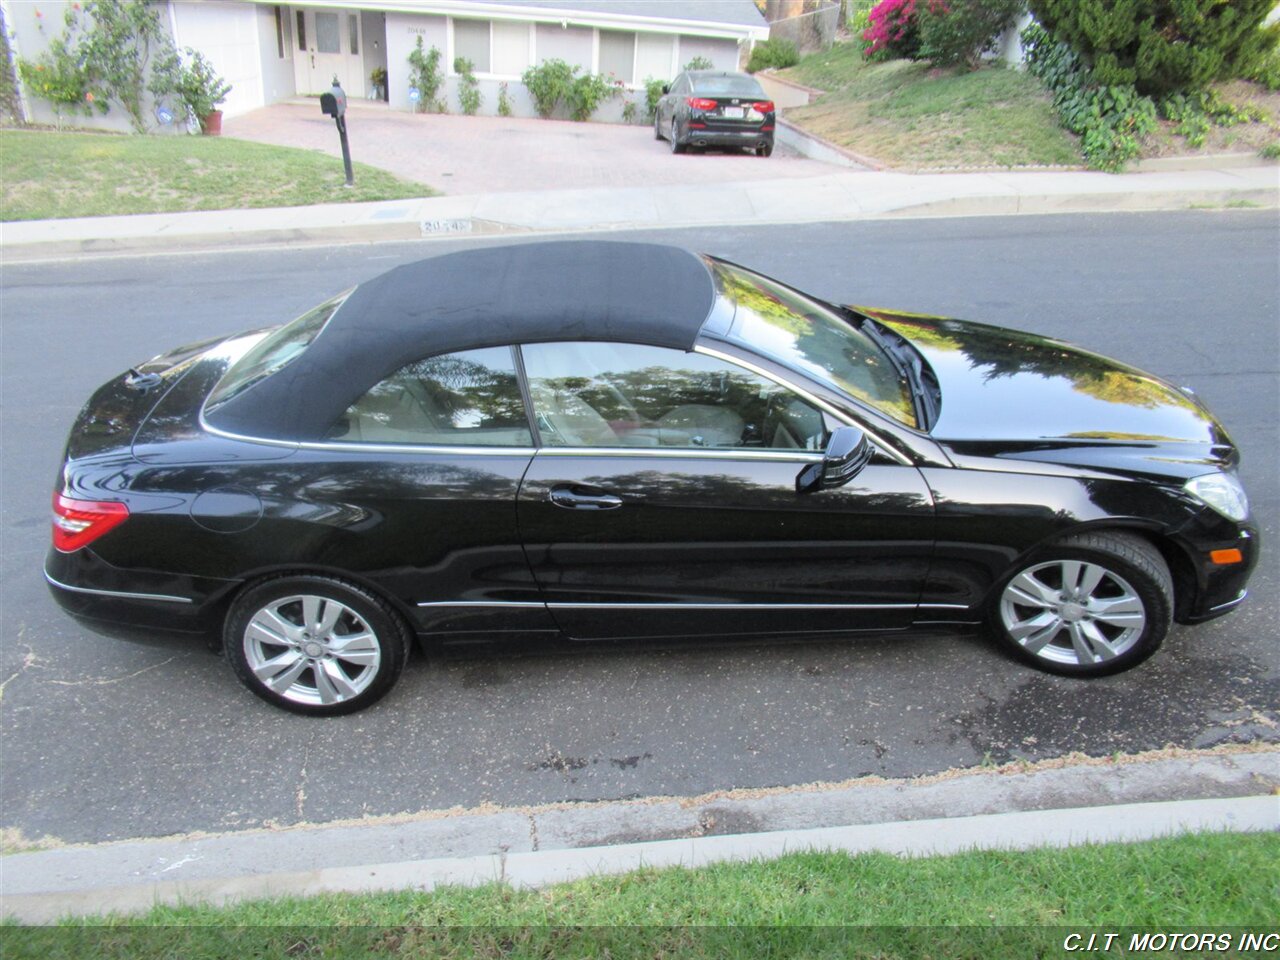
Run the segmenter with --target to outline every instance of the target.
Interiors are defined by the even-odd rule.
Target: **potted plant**
[[[371,99],[379,100],[383,100],[387,99],[387,70],[383,67],[377,67],[372,70],[370,75],[371,85]]]
[[[222,114],[217,108],[226,98],[232,87],[221,78],[208,60],[200,52],[189,47],[184,50],[185,59],[175,50],[170,51],[155,67],[151,91],[158,96],[173,94],[181,104],[187,116],[197,121],[203,134],[213,136],[220,135]]]

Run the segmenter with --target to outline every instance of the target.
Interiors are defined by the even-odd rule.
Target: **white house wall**
[[[200,51],[232,88],[221,108],[230,117],[265,105],[259,26],[260,9],[252,3],[223,0],[216,2],[198,2],[194,0],[175,0],[171,3],[176,44],[180,48],[191,47]],[[273,18],[269,41],[273,49],[275,42]]]
[[[683,70],[685,65],[698,57],[711,61],[715,69],[734,71],[739,70],[739,44],[733,40],[681,35],[679,39],[679,52],[678,57],[679,69]]]
[[[435,46],[442,54],[440,70],[444,71],[446,67],[445,58],[447,43],[447,18],[442,16],[416,15],[389,12],[386,16],[386,51],[390,105],[394,108],[404,110],[414,110],[414,103],[409,99],[410,77],[409,54],[414,50],[417,38],[421,35],[425,52]]]
[[[265,105],[292,98],[296,92],[293,58],[294,48],[289,9],[282,6],[280,26],[283,31],[283,43],[284,57],[281,58],[275,11],[274,6],[261,6],[256,8],[261,77],[262,97]]]

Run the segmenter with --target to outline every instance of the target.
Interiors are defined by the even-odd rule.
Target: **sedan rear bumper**
[[[701,129],[690,127],[681,141],[690,145],[699,146],[729,146],[752,147],[774,144],[774,133],[770,131]]]

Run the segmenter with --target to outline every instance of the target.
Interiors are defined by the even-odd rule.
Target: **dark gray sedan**
[[[665,90],[655,112],[655,139],[667,139],[673,153],[682,153],[690,146],[737,147],[754,151],[758,156],[769,157],[773,150],[776,115],[775,104],[767,96],[757,80],[748,74],[713,70],[693,70],[682,73]]]

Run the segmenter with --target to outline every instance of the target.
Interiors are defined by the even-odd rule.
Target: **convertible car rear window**
[[[532,438],[510,347],[493,347],[426,358],[409,363],[379,383],[353,404],[328,432],[326,439],[343,442],[422,445],[532,446]]]
[[[227,371],[211,393],[206,404],[206,411],[210,411],[281,369],[305,350],[320,332],[331,317],[353,291],[347,291],[323,303],[264,337]]]

